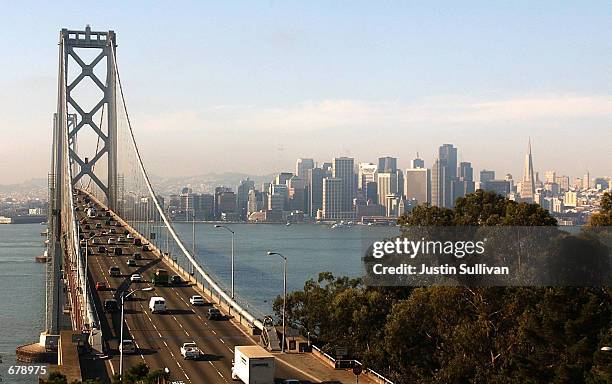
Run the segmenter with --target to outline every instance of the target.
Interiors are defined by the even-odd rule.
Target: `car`
[[[117,238],[117,242],[120,243],[124,242],[124,238],[122,236],[118,236]]]
[[[150,249],[149,245],[145,244],[143,245],[142,246],[142,251],[150,251]]]
[[[91,226],[88,224],[87,223],[84,227],[85,230],[91,230]]]
[[[120,268],[117,266],[111,266],[109,269],[109,275],[112,276],[120,276],[121,274]]]
[[[106,247],[104,246],[99,246],[98,249],[98,253],[106,253],[107,251]]]
[[[183,281],[180,276],[176,275],[172,275],[169,281],[171,285],[180,285],[184,282]]]
[[[124,353],[127,354],[133,354],[137,352],[137,348],[135,343],[134,340],[129,339],[125,339],[121,344],[119,347],[119,351]]]
[[[142,258],[142,257],[141,253],[137,252],[136,252],[133,254],[133,258],[136,260],[141,260]]]
[[[137,265],[137,263],[135,259],[128,259],[127,261],[127,265],[130,267],[136,267]]]
[[[115,222],[115,227],[120,227],[123,225],[119,222]]]
[[[189,300],[192,305],[197,306],[205,305],[205,302],[202,296],[198,295],[193,295],[195,296],[191,296]]]
[[[189,359],[196,360],[200,359],[203,355],[202,351],[199,349],[195,342],[186,342],[188,343],[183,343],[183,344],[180,349],[181,356],[186,360]]]
[[[129,240],[133,239],[133,235],[132,234],[128,232],[126,235],[126,238]]]
[[[136,273],[130,276],[130,281],[133,282],[142,282],[142,276],[140,274]]]
[[[110,228],[109,231],[109,233],[114,234],[116,234],[116,230],[114,228]]]
[[[107,289],[107,287],[105,283],[100,281],[96,283],[95,287],[96,291],[102,291],[106,289]]]
[[[209,320],[213,320],[222,319],[223,317],[219,309],[215,308],[209,308],[207,313],[206,316]]]
[[[137,246],[141,246],[142,244],[142,242],[140,238],[134,238],[133,240],[133,244]]]
[[[116,247],[114,250],[114,254],[117,256],[121,256],[123,253],[123,251],[121,247]]]
[[[113,244],[115,243],[115,239],[113,237],[109,237],[107,241],[108,244]]]
[[[96,229],[100,229],[102,228],[102,224],[100,223],[96,223],[95,227]]]
[[[118,311],[119,307],[118,303],[116,299],[108,299],[106,300],[105,300],[103,305],[104,307],[104,311],[109,313],[113,313]]]

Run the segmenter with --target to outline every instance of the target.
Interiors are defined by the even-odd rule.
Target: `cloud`
[[[291,129],[294,133],[343,128],[375,127],[388,128],[418,125],[422,127],[450,124],[465,124],[492,125],[506,123],[531,121],[536,122],[546,121],[562,123],[566,120],[590,118],[612,119],[612,96],[556,95],[556,94],[489,100],[452,97],[430,99],[410,102],[400,101],[376,101],[341,99],[302,102],[291,105],[261,106],[255,105],[220,105],[194,110],[174,111],[149,118],[144,124],[148,127],[157,131],[176,130],[188,132],[216,130],[252,132],[273,132],[282,129]]]

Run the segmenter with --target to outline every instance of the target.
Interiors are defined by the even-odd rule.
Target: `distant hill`
[[[190,187],[196,193],[209,193],[214,192],[214,188],[218,186],[232,187],[235,191],[240,182],[248,178],[254,181],[257,189],[260,189],[262,183],[272,181],[277,174],[261,175],[251,175],[235,172],[226,172],[224,173],[210,173],[199,175],[183,177],[175,177],[165,178],[157,176],[152,176],[151,181],[156,192],[165,195],[179,193],[183,187]]]
[[[251,175],[235,172],[226,172],[224,173],[210,173],[192,176],[178,177],[162,177],[155,175],[151,175],[151,181],[156,192],[162,195],[166,195],[179,193],[183,187],[191,187],[195,193],[209,193],[214,192],[215,187],[220,186],[232,187],[235,191],[241,180],[249,178],[254,181],[257,189],[261,189],[261,184],[265,182],[271,182],[277,174],[261,175]],[[15,195],[36,197],[46,199],[47,195],[47,180],[43,178],[35,178],[21,183],[0,185],[0,195]]]

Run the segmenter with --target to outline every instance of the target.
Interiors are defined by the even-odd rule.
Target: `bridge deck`
[[[208,320],[205,315],[210,306],[193,307],[189,302],[189,297],[200,293],[191,285],[178,286],[156,286],[152,292],[137,292],[137,297],[125,301],[125,320],[124,339],[133,338],[138,346],[138,354],[124,356],[124,370],[142,361],[146,362],[152,370],[168,368],[173,380],[188,383],[231,383],[231,367],[234,345],[254,345],[255,341],[229,320]],[[129,242],[121,243],[125,255],[119,256],[97,252],[98,245],[89,247],[95,252],[90,254],[88,262],[91,286],[94,287],[96,282],[104,282],[109,289],[97,292],[95,300],[96,307],[101,316],[101,326],[107,338],[107,350],[110,356],[107,362],[110,376],[119,371],[119,358],[118,345],[120,330],[120,312],[103,314],[103,300],[114,298],[120,301],[120,291],[143,288],[152,286],[147,279],[156,268],[164,268],[171,274],[172,268],[151,251],[143,251]],[[292,366],[279,362],[277,366],[277,379],[293,378],[308,381],[338,380],[345,383],[345,372],[334,372],[321,363],[310,359],[302,365],[293,358],[285,359]],[[80,220],[85,218],[92,230],[82,228],[83,232],[95,232],[104,244],[111,237],[117,238],[118,234],[108,234],[110,228],[106,223],[107,218],[88,219],[81,208],[77,213]],[[180,344],[194,340],[206,355],[201,361],[184,361],[180,355]],[[148,301],[151,296],[161,296],[165,298],[168,312],[164,314],[151,314],[148,308]],[[128,267],[127,262],[137,250],[142,254],[142,260],[137,260],[137,267]],[[132,273],[140,273],[145,280],[141,283],[131,283],[129,278]],[[111,277],[108,270],[112,266],[118,266],[121,271],[121,276]],[[123,236],[124,227],[113,227]],[[101,223],[102,228],[95,229],[96,223]],[[328,372],[323,376],[315,373]]]

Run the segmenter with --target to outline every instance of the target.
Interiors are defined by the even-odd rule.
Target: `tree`
[[[612,193],[608,192],[605,192],[602,197],[600,201],[600,211],[591,216],[589,221],[589,225],[593,227],[612,226]]]

